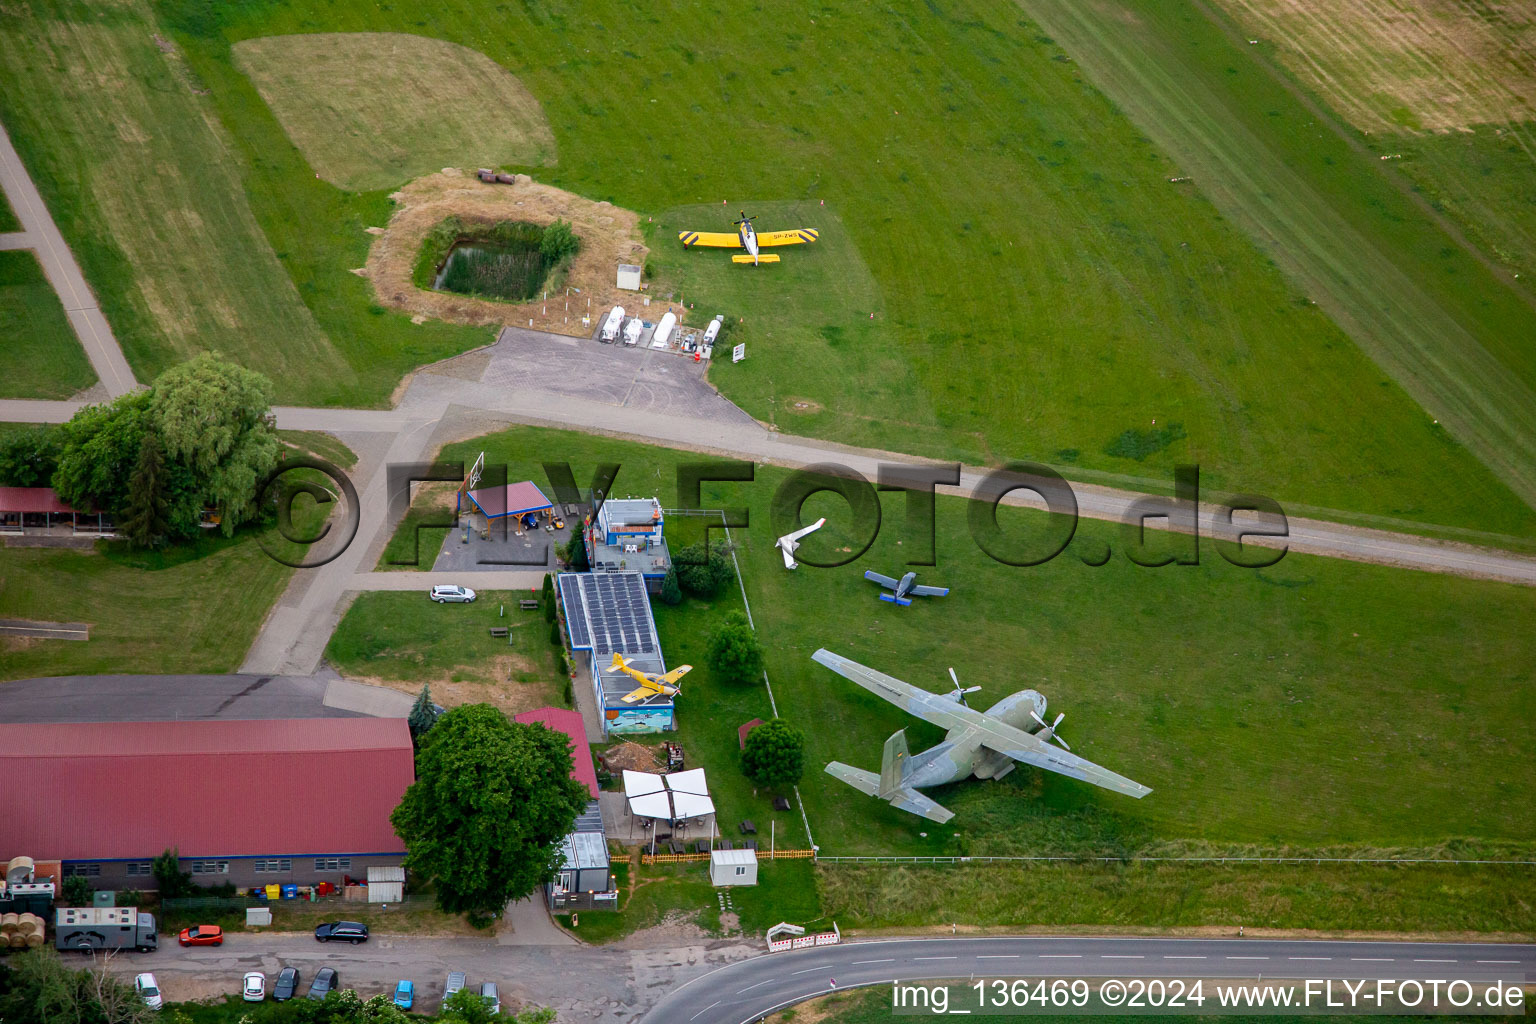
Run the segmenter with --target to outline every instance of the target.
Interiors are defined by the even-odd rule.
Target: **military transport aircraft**
[[[735,222],[737,234],[713,232],[685,231],[679,233],[679,238],[685,248],[696,246],[746,249],[746,254],[732,255],[732,262],[740,264],[776,263],[780,261],[778,254],[761,254],[759,248],[816,242],[820,234],[814,229],[802,228],[757,234],[751,224],[755,217],[748,218],[741,210],[741,218]]]
[[[933,596],[938,597],[947,596],[949,588],[914,585],[917,574],[913,571],[907,573],[899,580],[867,570],[864,575],[865,579],[876,583],[894,593],[878,595],[880,600],[893,603],[905,607],[912,603],[908,596]]]
[[[661,676],[652,675],[630,667],[629,661],[616,652],[608,669],[611,672],[621,672],[633,678],[640,686],[621,698],[623,702],[633,704],[655,696],[674,696],[681,692],[677,682],[692,669],[690,665],[683,665]]]
[[[961,688],[951,668],[954,690],[943,695],[925,691],[822,648],[811,659],[914,715],[949,730],[942,743],[910,756],[903,728],[885,742],[879,775],[834,760],[824,770],[862,792],[888,802],[898,808],[939,823],[948,822],[955,814],[916,790],[960,781],[972,776],[983,779],[1003,777],[1021,761],[1139,799],[1150,793],[1151,789],[1050,744],[1053,738],[1065,748],[1066,744],[1055,732],[1064,715],[1047,724],[1044,718],[1046,698],[1033,689],[1014,692],[982,712],[969,707],[964,697],[980,687]]]
[[[798,564],[794,559],[793,555],[800,545],[800,539],[821,528],[825,523],[825,518],[820,518],[814,523],[801,529],[779,537],[776,542],[776,546],[781,550],[786,568],[792,570],[797,568]]]

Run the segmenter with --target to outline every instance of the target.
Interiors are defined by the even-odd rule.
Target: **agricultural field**
[[[44,275],[35,254],[27,250],[0,251],[0,338],[5,338],[5,373],[0,378],[0,398],[64,399],[92,385],[97,380],[87,358],[69,324],[60,301]]]
[[[1528,412],[1530,312],[1475,261],[1417,215],[1374,158],[1323,132],[1301,133],[1305,110],[1238,50],[1165,10],[1132,20],[1151,62],[1183,46],[1151,98],[1200,104],[1204,77],[1236,82],[1243,115],[1297,136],[1275,160],[1322,180],[1327,210],[1308,209],[1297,249],[1336,255],[1341,237],[1316,226],[1340,221],[1407,268],[1365,261],[1349,307],[1327,300],[1342,284],[1266,253],[1267,223],[1236,213],[1290,192],[1273,175],[1229,196],[1204,172],[1189,184],[1182,141],[1148,129],[1116,78],[1082,52],[1096,38],[1004,1],[799,11],[661,6],[640,19],[616,2],[574,12],[531,6],[511,16],[480,0],[407,10],[361,3],[226,5],[167,0],[91,16],[64,1],[31,7],[6,28],[0,107],[75,244],[99,251],[86,261],[93,282],[125,273],[100,238],[130,247],[97,192],[115,192],[113,181],[64,173],[89,155],[72,134],[43,131],[60,102],[78,119],[66,52],[45,60],[27,52],[32,38],[109,37],[102,66],[126,66],[124,95],[142,91],[172,125],[138,150],[93,122],[89,152],[127,176],[200,160],[202,195],[174,195],[179,177],[138,189],[146,219],[217,202],[260,233],[188,232],[189,241],[216,251],[157,270],[135,258],[141,281],[108,280],[109,315],[125,316],[136,366],[171,357],[175,332],[142,299],[162,275],[272,305],[199,337],[254,365],[312,363],[314,372],[278,374],[286,401],[381,404],[407,368],[485,341],[484,331],[411,321],[378,306],[355,270],[390,209],[386,189],[349,194],[323,179],[333,155],[317,155],[244,71],[243,56],[302,33],[393,32],[465,47],[508,71],[545,113],[560,160],[554,167],[509,166],[584,196],[641,212],[659,251],[684,207],[797,214],[825,232],[822,244],[790,250],[781,265],[724,279],[716,254],[672,252],[656,261],[696,310],[732,314],[751,348],[750,367],[715,371],[715,384],[754,415],[819,437],[980,462],[1036,457],[1083,477],[1154,487],[1176,462],[1200,462],[1210,487],[1259,491],[1322,509],[1520,536],[1536,535],[1523,468]],[[783,278],[831,282],[824,291],[775,302],[753,283]],[[1402,303],[1409,311],[1380,339],[1360,311]],[[1443,412],[1466,379],[1487,390],[1486,409]],[[361,95],[335,114],[359,125],[384,107]],[[201,269],[253,253],[243,282]],[[439,153],[426,126],[390,146]],[[1125,433],[1157,428],[1158,445],[1121,445]],[[211,295],[194,307],[210,316],[231,303]],[[1076,16],[1121,21],[1110,4]],[[334,74],[354,84],[368,76],[338,65]],[[1175,105],[1168,122],[1204,122]],[[470,108],[466,89],[439,101]],[[609,48],[590,47],[594,32],[614,36]],[[1424,369],[1448,364],[1453,381]]]
[[[991,562],[967,536],[964,500],[941,497],[937,507],[937,565],[918,578],[953,587],[951,596],[900,609],[878,601],[862,570],[898,573],[913,545],[900,495],[885,497],[883,525],[869,550],[843,568],[785,571],[773,540],[771,499],[784,471],[760,466],[751,485],[705,485],[705,504],[747,506],[752,525],[733,534],[780,715],[806,729],[810,766],[837,759],[874,770],[886,736],[903,727],[915,752],[942,735],[808,660],[822,645],[933,691],[948,691],[951,665],[983,707],[1025,686],[1045,692],[1073,750],[1152,787],[1152,794],[1137,802],[1022,767],[998,783],[967,782],[928,793],[957,816],[941,827],[872,801],[812,768],[799,786],[814,841],[825,855],[1210,855],[1528,857],[1532,787],[1521,726],[1536,712],[1536,628],[1528,592],[1518,587],[1293,555],[1267,570],[1239,569],[1218,558],[1205,540],[1200,565],[1142,569],[1125,559],[1119,526],[1084,520],[1064,555],[1033,569]],[[1121,886],[1137,888],[1160,923],[1195,925],[1237,906],[1271,907],[1280,927],[1308,918],[1354,928],[1367,891],[1397,902],[1404,923],[1456,881],[1430,868],[1419,874],[1343,866],[1282,875],[1242,875],[1196,902],[1178,899],[1178,878],[1150,871],[1142,878],[1111,869],[1060,872],[1099,922],[1124,923],[1137,903],[1109,898]],[[726,593],[673,608],[653,604],[668,663],[694,664],[679,707],[680,739],[723,791],[722,820],[757,814],[733,773],[737,725],[768,710],[762,688],[720,685],[701,667],[708,630],[739,598]],[[601,461],[621,463],[612,495],[654,495],[671,505],[676,467],[696,454],[521,427],[444,448],[443,458],[504,457],[511,478],[543,479],[540,461],[569,459],[579,482]],[[829,517],[829,526],[808,538],[799,556],[821,561],[858,552],[866,542],[838,527],[849,519],[842,498],[822,493],[807,501],[802,518]],[[853,877],[839,888],[823,881],[825,905],[853,913],[884,896],[876,880]],[[1479,875],[1462,887],[1484,909],[1496,907],[1506,882]],[[1485,927],[1531,927],[1530,907],[1492,912]],[[1039,528],[1042,515],[1005,507],[1000,521],[1007,531]],[[1465,926],[1466,914],[1426,917],[1449,930]],[[1291,886],[1294,912],[1273,909]],[[1011,904],[997,914],[1037,912]]]

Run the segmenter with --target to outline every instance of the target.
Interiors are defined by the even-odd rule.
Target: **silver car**
[[[438,603],[466,603],[473,602],[476,598],[476,593],[471,589],[456,585],[439,585],[433,587],[430,593],[431,600]]]
[[[499,1015],[501,1006],[497,987],[494,982],[484,982],[481,987],[480,994],[487,1004],[490,1014]]]
[[[466,977],[463,972],[455,971],[449,973],[443,995],[443,1001],[445,1002],[455,993],[463,989],[466,984]]]

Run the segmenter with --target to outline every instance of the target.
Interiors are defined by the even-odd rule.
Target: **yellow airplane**
[[[818,239],[819,234],[815,229],[805,228],[757,234],[751,223],[756,217],[749,218],[741,210],[741,218],[734,223],[738,229],[736,234],[692,231],[679,232],[679,238],[686,249],[696,246],[746,249],[746,254],[732,255],[733,263],[754,265],[779,262],[781,258],[776,254],[761,254],[759,248],[786,245],[811,243]]]
[[[636,689],[625,695],[621,700],[626,703],[635,703],[656,695],[674,696],[681,692],[677,682],[692,669],[690,665],[683,665],[661,676],[654,676],[629,667],[629,661],[616,652],[608,671],[624,673],[634,679],[639,685]]]

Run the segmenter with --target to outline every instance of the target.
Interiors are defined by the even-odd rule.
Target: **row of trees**
[[[225,535],[257,515],[255,488],[277,463],[282,444],[268,420],[273,386],[263,375],[205,353],[163,372],[149,388],[126,394],[110,403],[85,407],[66,424],[21,430],[0,440],[0,486],[52,486],[61,500],[77,510],[110,512],[122,534],[138,546],[155,547],[197,535],[204,508],[217,508]]]

